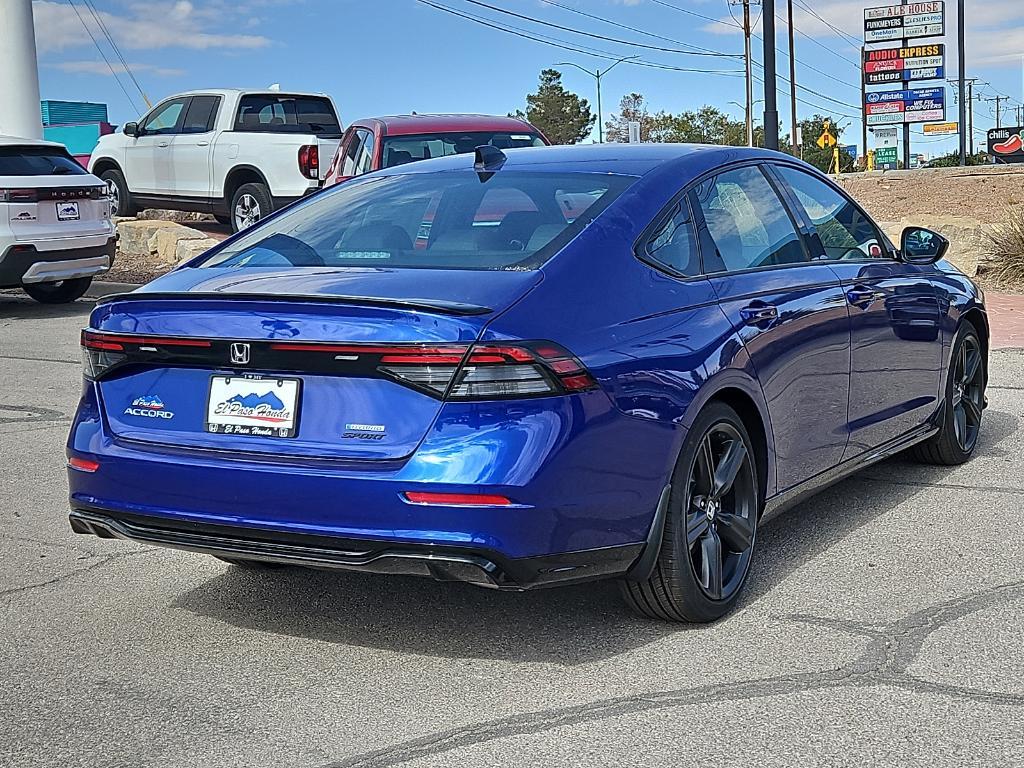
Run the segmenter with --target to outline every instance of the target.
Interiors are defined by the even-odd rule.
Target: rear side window
[[[249,132],[309,133],[320,135],[340,135],[341,130],[331,102],[325,97],[267,94],[254,94],[241,97],[235,123],[235,130]]]
[[[200,266],[210,267],[257,268],[346,266],[367,268],[386,267],[495,270],[536,269],[636,179],[631,176],[502,171],[482,177],[471,170],[371,177],[338,185],[245,234]],[[579,207],[571,222],[566,218],[562,200],[571,194]]]
[[[821,242],[827,259],[832,260],[852,260],[884,257],[881,238],[874,224],[846,197],[828,185],[805,172],[784,166],[777,166],[776,170],[796,197],[798,202],[813,224]]]
[[[710,253],[704,253],[704,270],[708,273],[742,270],[806,262],[808,257],[793,223],[782,202],[758,167],[745,167],[723,173],[698,185],[695,191],[713,246]]]
[[[346,146],[341,169],[341,175],[350,177],[359,175],[369,172],[372,168],[374,148],[374,137],[371,131],[364,129],[357,129],[350,139]]]
[[[212,130],[220,98],[216,96],[193,96],[189,105],[182,125],[181,133],[204,133]]]
[[[0,176],[83,175],[87,173],[65,150],[56,147],[22,146],[0,146]]]
[[[688,204],[685,200],[678,204],[670,217],[653,233],[644,246],[644,254],[645,260],[668,268],[671,272],[685,276],[693,276],[700,273],[700,267],[694,227]]]
[[[463,132],[405,135],[386,138],[383,145],[383,168],[392,167],[413,161],[473,152],[477,146],[489,144],[500,149],[539,146],[545,146],[544,142],[538,134],[529,132],[519,133],[486,131],[482,132]]]

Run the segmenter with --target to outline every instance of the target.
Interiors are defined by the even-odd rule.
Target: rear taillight
[[[402,382],[454,400],[506,399],[564,394],[593,388],[597,384],[579,361],[564,349],[548,342],[532,344],[501,345],[477,344],[469,348],[457,346],[434,349],[396,349],[381,357],[379,370]]]
[[[318,145],[303,145],[298,150],[298,165],[301,173],[309,179],[319,179],[318,149]]]
[[[15,189],[5,188],[0,190],[0,202],[23,203],[33,203],[38,201],[38,191],[35,189]]]
[[[157,353],[178,348],[211,348],[211,341],[200,339],[165,337],[150,337],[115,334],[106,334],[84,329],[81,334],[81,343],[83,359],[83,372],[86,377],[92,379],[98,378],[106,371],[113,366],[126,361],[128,357],[126,345],[130,345],[134,351]]]
[[[68,461],[68,466],[73,469],[80,471],[91,473],[96,472],[100,466],[99,462],[92,460],[75,457],[71,457]]]

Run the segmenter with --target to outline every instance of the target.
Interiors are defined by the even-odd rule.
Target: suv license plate
[[[80,220],[79,202],[75,201],[60,201],[55,204],[57,217],[59,221]]]

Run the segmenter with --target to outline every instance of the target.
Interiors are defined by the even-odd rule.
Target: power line
[[[861,41],[845,32],[828,21],[811,8],[805,4],[804,0],[793,0],[796,4],[842,38],[848,41],[851,46],[859,53],[861,45]]]
[[[71,0],[67,0],[68,4],[72,7],[93,43],[103,59],[115,80],[127,98],[133,109],[138,107],[118,76],[114,68],[104,52],[76,6]]]
[[[624,24],[568,6],[555,0],[539,0],[544,3],[584,17],[590,18],[612,26],[630,31],[660,40],[690,47],[696,50],[738,58],[742,58],[740,54],[727,54],[683,41]]]
[[[428,0],[416,0],[420,3],[449,14],[454,15],[502,32],[543,44],[597,58],[616,61],[620,56],[612,52],[572,43],[561,39],[548,36],[508,24],[465,12]],[[739,70],[725,70],[681,67],[643,60],[630,60],[623,63],[635,66],[640,66],[671,71],[732,76],[737,76],[743,73]]]
[[[732,28],[739,28],[740,24],[731,24],[720,19],[711,17],[670,3],[665,0],[651,0],[656,4],[673,9],[679,12]]]
[[[111,47],[123,66],[125,71],[131,79],[147,106],[150,108],[151,104],[145,93],[131,69],[128,63],[113,39],[100,14],[95,7],[92,0],[83,0]]]
[[[516,18],[560,30],[609,42],[657,51],[687,55],[737,58],[737,54],[730,54],[722,52],[704,52],[663,47],[621,39],[575,29],[514,12],[477,0],[463,0],[464,2],[481,7]]]

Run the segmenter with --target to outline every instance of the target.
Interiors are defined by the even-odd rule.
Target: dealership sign
[[[922,37],[941,36],[945,34],[944,1],[921,2],[864,9],[864,42],[871,43]]]
[[[944,77],[945,44],[929,44],[912,46],[887,48],[864,51],[863,69],[865,83],[871,85],[900,82],[913,80],[940,79]]]
[[[945,120],[944,87],[939,87],[915,89],[882,91],[865,94],[865,117],[867,125],[877,125],[933,122]]]
[[[1009,128],[998,128],[987,131],[987,146],[988,152],[996,162],[1007,163],[1013,163],[1024,162],[1024,127],[1013,127]]]

